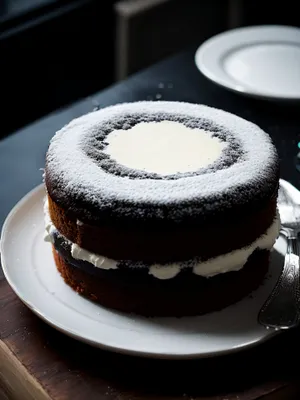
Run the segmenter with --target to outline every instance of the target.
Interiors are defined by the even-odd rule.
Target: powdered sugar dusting
[[[50,196],[75,211],[80,219],[122,218],[142,219],[147,218],[161,219],[168,218],[178,221],[184,218],[192,218],[199,214],[205,215],[231,207],[235,204],[246,204],[260,199],[264,196],[271,196],[277,185],[278,155],[268,135],[255,125],[232,114],[206,106],[186,103],[158,101],[160,102],[146,102],[126,103],[105,108],[85,115],[72,121],[58,132],[51,140],[46,161],[46,183]],[[157,175],[149,174],[121,168],[103,152],[105,145],[105,137],[114,129],[127,129],[140,122],[171,120],[190,126],[204,128],[229,144],[228,149],[216,163],[195,173],[177,174],[167,178]]]

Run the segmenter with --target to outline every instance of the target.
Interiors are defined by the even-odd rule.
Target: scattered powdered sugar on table
[[[66,207],[72,208],[83,218],[88,217],[89,209],[94,218],[115,217],[143,219],[147,218],[162,219],[167,218],[179,221],[185,218],[192,218],[196,215],[214,213],[221,209],[231,208],[235,204],[239,205],[259,200],[265,196],[271,196],[276,188],[277,182],[278,159],[276,150],[269,136],[254,124],[227,112],[206,106],[179,102],[151,101],[125,103],[105,108],[85,115],[72,121],[55,134],[50,143],[46,159],[46,184],[50,195]],[[183,123],[189,127],[199,127],[209,131],[229,144],[216,162],[208,167],[193,173],[179,174],[167,177],[129,169],[118,165],[103,152],[105,145],[105,138],[112,130],[129,128],[140,122],[158,121],[171,120]]]

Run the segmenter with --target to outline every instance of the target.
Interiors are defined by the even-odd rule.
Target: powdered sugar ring
[[[232,114],[206,106],[179,102],[145,102],[125,103],[105,108],[88,114],[74,120],[57,132],[52,139],[47,153],[45,177],[47,188],[51,197],[60,204],[71,211],[84,221],[103,221],[126,220],[143,222],[148,221],[172,220],[176,223],[183,220],[196,223],[211,216],[217,217],[235,206],[241,210],[244,206],[259,204],[270,198],[276,190],[278,182],[278,155],[270,137],[256,125]],[[241,156],[221,169],[204,171],[174,179],[155,179],[158,177],[132,177],[113,174],[101,166],[94,156],[95,152],[100,151],[99,144],[99,130],[105,126],[107,132],[126,115],[139,119],[143,114],[153,119],[164,114],[179,118],[183,116],[199,121],[199,127],[210,122],[212,128],[219,127],[239,144],[241,151]],[[123,125],[117,129],[129,129]]]
[[[99,123],[97,128],[97,133],[88,138],[82,147],[82,151],[96,162],[99,167],[114,175],[125,176],[135,179],[179,179],[187,177],[212,172],[222,169],[227,168],[243,156],[243,152],[239,142],[230,132],[222,127],[203,118],[199,119],[184,115],[162,112],[158,112],[154,114],[146,113],[125,113],[112,121]],[[220,157],[214,162],[206,166],[192,172],[179,173],[166,175],[133,169],[117,163],[117,161],[113,159],[104,151],[107,145],[106,138],[112,131],[120,129],[126,130],[132,128],[133,126],[142,122],[160,122],[165,120],[179,122],[189,128],[201,128],[211,133],[213,137],[216,137],[227,144]],[[184,141],[184,135],[181,140]]]

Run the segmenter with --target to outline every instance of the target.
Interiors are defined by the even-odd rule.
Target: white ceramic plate
[[[198,317],[180,318],[158,318],[150,319],[129,315],[106,309],[83,298],[66,285],[57,271],[52,257],[50,244],[44,242],[43,199],[45,194],[43,187],[39,186],[23,198],[13,209],[8,216],[3,227],[1,243],[1,258],[6,279],[19,298],[36,314],[55,328],[77,339],[105,349],[142,356],[162,358],[194,358],[215,356],[236,351],[259,343],[273,336],[275,331],[265,329],[257,323],[257,315],[273,286],[282,266],[282,255],[285,250],[285,242],[279,238],[273,251],[269,279],[250,297],[221,311]]]
[[[276,100],[300,100],[300,29],[295,27],[279,26],[269,26],[244,27],[224,32],[209,39],[198,48],[195,55],[195,63],[199,70],[210,80],[228,89],[245,95]]]

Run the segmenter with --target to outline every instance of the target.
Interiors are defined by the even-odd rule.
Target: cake
[[[279,162],[277,152],[268,134],[254,124],[227,112],[206,106],[181,102],[141,101],[110,106],[75,119],[58,131],[51,140],[46,157],[44,180],[47,194],[45,200],[46,240],[51,242],[56,266],[65,282],[83,296],[107,308],[147,316],[194,316],[223,309],[250,294],[262,284],[269,268],[269,254],[279,234],[280,220],[277,208],[277,196],[279,181]]]

